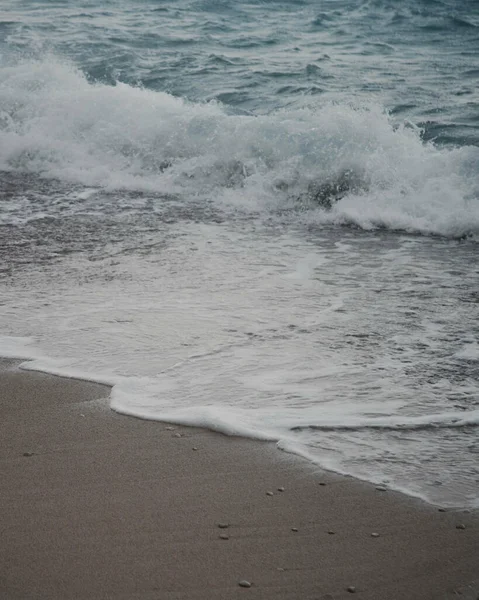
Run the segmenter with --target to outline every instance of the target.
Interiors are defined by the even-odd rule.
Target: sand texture
[[[13,362],[4,361],[0,374],[1,438],[0,547],[0,599],[5,600],[190,600],[282,599],[295,600],[337,599],[355,597],[371,600],[428,600],[448,598],[475,599],[479,596],[479,519],[476,512],[440,511],[419,501],[351,479],[324,472],[306,462],[278,451],[274,445],[220,435],[200,429],[176,427],[118,415],[108,408],[108,387],[18,370]]]

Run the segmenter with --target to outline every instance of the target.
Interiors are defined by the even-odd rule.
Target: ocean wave
[[[171,95],[124,84],[108,85],[90,82],[80,70],[51,56],[37,61],[25,61],[0,68],[0,170],[25,172],[107,190],[134,190],[179,195],[187,202],[189,198],[204,198],[238,210],[269,213],[287,208],[310,224],[352,224],[368,229],[377,227],[453,236],[477,235],[479,231],[479,148],[470,146],[445,149],[423,141],[421,130],[409,122],[397,126],[380,106],[330,103],[298,109],[282,109],[267,115],[231,115],[219,103],[193,103]]]

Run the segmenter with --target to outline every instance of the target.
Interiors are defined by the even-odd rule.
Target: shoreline
[[[297,459],[302,464],[309,464],[313,469],[347,478],[351,478],[357,481],[368,485],[386,488],[388,492],[397,494],[426,504],[440,510],[444,509],[448,511],[459,511],[464,510],[479,513],[479,505],[455,505],[450,502],[442,503],[429,499],[424,493],[416,492],[406,488],[378,480],[363,478],[355,474],[328,467],[322,464],[310,455],[297,449],[283,448],[278,445],[278,440],[270,436],[260,436],[242,432],[230,432],[221,428],[217,428],[206,425],[199,425],[143,416],[132,411],[116,408],[109,402],[108,407],[113,413],[131,418],[187,429],[198,429],[229,437],[249,440],[255,443],[259,442],[273,444],[282,452],[291,455],[292,460]],[[111,391],[116,384],[112,382],[113,378],[105,375],[82,373],[48,367],[46,369],[26,366],[28,363],[37,361],[36,357],[5,357],[0,355],[0,371],[13,367],[24,373],[37,373],[65,380],[101,386]]]
[[[0,544],[0,597],[7,599],[35,597],[56,600],[105,598],[132,599],[175,598],[212,600],[238,597],[303,599],[351,597],[350,587],[363,598],[382,600],[454,598],[476,599],[479,592],[479,511],[444,510],[398,492],[379,490],[372,484],[326,471],[295,455],[278,452],[272,443],[227,436],[207,430],[133,418],[112,411],[105,403],[109,386],[15,368],[24,360],[1,360],[0,365],[0,391],[3,416],[1,458],[4,480],[0,504],[2,540]],[[238,586],[242,579],[252,583],[250,590]]]

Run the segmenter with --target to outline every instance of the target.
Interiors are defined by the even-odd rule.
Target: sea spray
[[[119,83],[114,86],[89,82],[79,69],[50,56],[41,61],[27,61],[1,68],[0,101],[1,111],[0,170],[29,173],[110,191],[127,190],[177,196],[185,203],[193,199],[214,200],[221,208],[271,215],[288,208],[298,220],[313,223],[352,223],[367,229],[381,227],[453,236],[476,235],[479,230],[479,151],[477,147],[441,148],[422,141],[420,130],[394,123],[381,106],[328,103],[314,108],[282,109],[260,116],[229,115],[219,103],[192,103],[165,93]]]

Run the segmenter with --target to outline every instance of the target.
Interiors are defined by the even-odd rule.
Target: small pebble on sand
[[[356,592],[356,588],[353,586],[349,586],[347,589],[347,591],[351,593],[355,593]]]
[[[249,581],[245,580],[241,580],[238,585],[241,587],[248,588],[252,587],[251,586],[251,583]]]
[[[446,509],[441,507],[442,508],[438,508],[438,511],[441,512],[446,512]]]
[[[229,540],[229,536],[226,534],[220,534],[219,538],[223,540]]]
[[[466,528],[465,524],[464,524],[461,523],[456,525],[456,529],[465,530]]]
[[[376,489],[377,491],[386,492],[387,490],[387,488],[383,486],[377,486]]]
[[[178,432],[174,434],[173,433],[173,437],[177,438],[181,438],[182,436],[182,434]]]
[[[173,431],[175,428],[176,427],[168,426],[165,428],[167,431]]]
[[[328,533],[330,535],[334,535],[335,533],[335,531],[331,530],[329,530]]]
[[[376,532],[372,532],[374,533],[371,533],[371,537],[376,538],[377,538],[381,535],[380,534]]]
[[[197,447],[193,447],[192,449],[193,451],[197,451],[199,449]]]
[[[326,486],[326,483],[324,482],[319,482],[319,485],[322,486]]]
[[[298,532],[298,528],[294,527],[293,528],[292,526],[291,531],[296,532]]]
[[[277,488],[279,492],[284,492],[285,490],[285,488],[283,487],[279,487]]]
[[[32,452],[24,452],[23,455],[25,457],[30,457],[34,455],[34,453]]]
[[[271,496],[273,496],[274,495],[272,491],[268,491],[267,490],[266,495]]]
[[[223,523],[218,523],[218,527],[221,529],[225,529],[229,527],[229,524],[225,523],[221,522]]]

